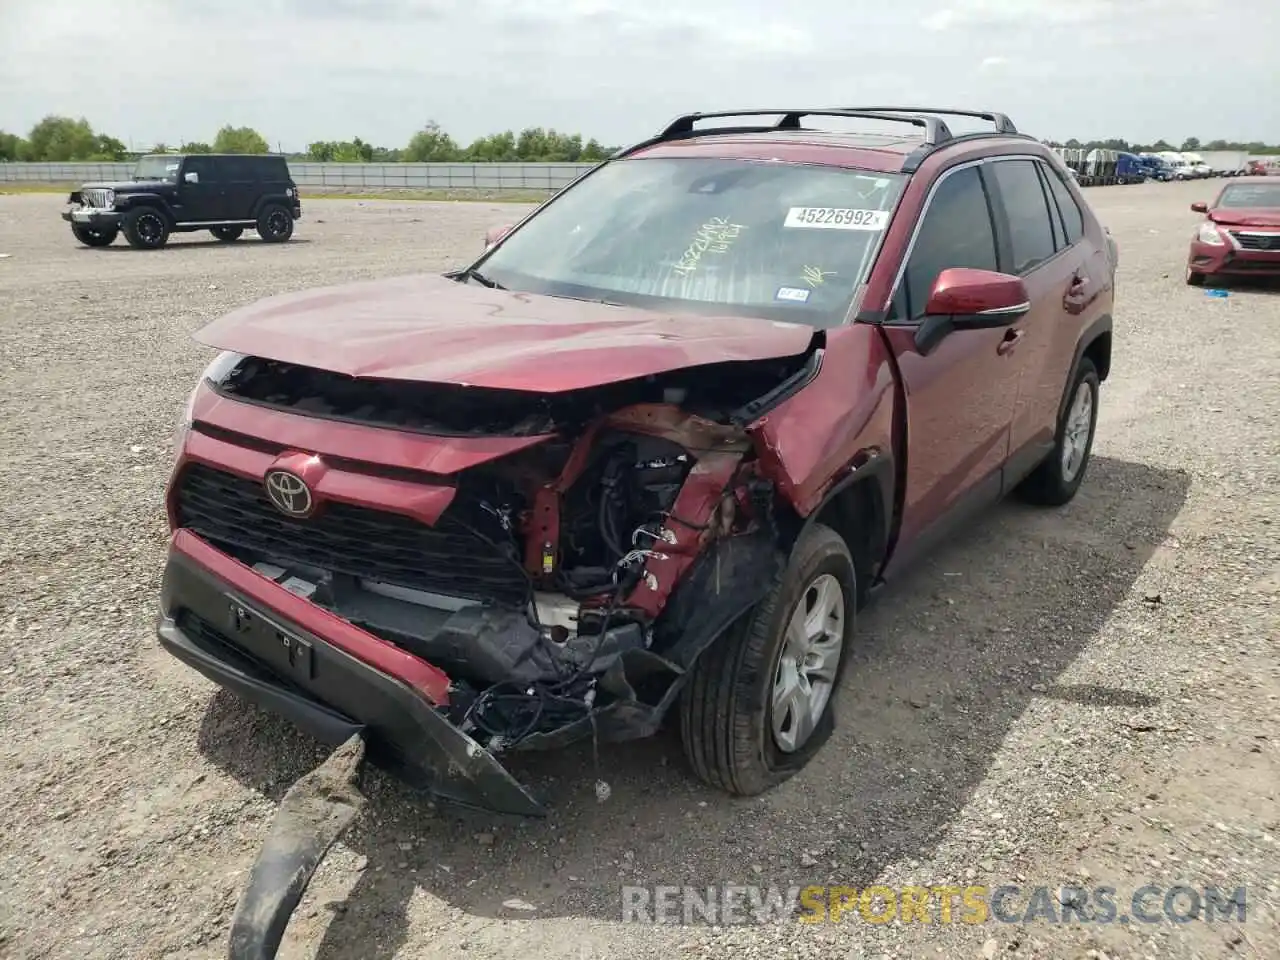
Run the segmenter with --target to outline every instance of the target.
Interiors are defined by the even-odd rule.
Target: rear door
[[[957,519],[1000,496],[1001,468],[1008,456],[1010,427],[1018,381],[1018,363],[1004,345],[1008,328],[951,332],[928,354],[920,354],[914,341],[932,285],[941,271],[954,266],[998,271],[1000,262],[987,185],[980,164],[969,164],[944,171],[929,197],[882,329],[896,358],[905,394],[906,486],[897,560],[903,561],[945,533]]]
[[[993,188],[993,203],[1004,272],[1018,276],[1025,282],[1032,307],[1014,327],[1018,340],[1010,355],[1017,361],[1019,380],[1010,438],[1010,462],[1005,488],[1015,484],[1052,449],[1059,407],[1080,330],[1080,316],[1087,303],[1093,283],[1087,272],[1088,249],[1081,211],[1057,173],[1037,158],[1020,157],[994,160],[988,167]]]
[[[227,180],[226,201],[226,218],[230,220],[249,220],[253,218],[253,209],[258,196],[262,191],[263,172],[267,169],[266,165],[260,158],[232,156],[224,159],[223,164]]]

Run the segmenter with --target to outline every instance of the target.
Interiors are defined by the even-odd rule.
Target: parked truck
[[[1147,179],[1163,182],[1168,182],[1174,180],[1174,171],[1172,165],[1164,158],[1156,154],[1140,154],[1139,159],[1144,169]]]
[[[1118,152],[1116,161],[1115,178],[1117,183],[1124,185],[1144,182],[1147,178],[1146,168],[1139,156],[1128,152]]]
[[[1247,151],[1209,151],[1200,155],[1211,171],[1211,175],[1216,176],[1234,177],[1243,175],[1247,172],[1249,155]]]

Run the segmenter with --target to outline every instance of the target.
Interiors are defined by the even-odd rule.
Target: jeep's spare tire
[[[157,249],[164,246],[169,237],[170,227],[167,216],[161,211],[152,207],[141,207],[127,213],[123,219],[123,231],[130,246],[136,249]]]
[[[266,242],[283,242],[289,240],[293,232],[294,224],[292,214],[284,205],[277,203],[269,203],[262,208],[257,220],[257,230],[262,240]]]

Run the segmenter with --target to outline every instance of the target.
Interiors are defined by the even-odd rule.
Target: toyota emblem
[[[311,513],[313,506],[313,498],[310,488],[300,477],[284,470],[271,470],[265,475],[264,482],[266,494],[273,505],[283,514],[294,517],[306,517]]]

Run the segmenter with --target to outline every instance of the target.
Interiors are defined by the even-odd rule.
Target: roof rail
[[[924,116],[932,115],[955,116],[962,116],[985,120],[995,125],[995,132],[1001,134],[1015,135],[1020,132],[1006,114],[992,111],[976,111],[947,108],[859,106],[847,108],[851,110],[885,113],[905,113]]]
[[[907,124],[922,128],[924,144],[935,146],[945,142],[953,136],[945,123],[937,117],[921,115],[903,116],[880,110],[861,108],[813,108],[799,109],[791,108],[761,109],[750,109],[692,113],[679,116],[672,121],[653,139],[646,141],[645,145],[692,136],[707,135],[724,132],[724,128],[712,128],[705,131],[694,131],[694,123],[701,120],[739,117],[782,116],[776,124],[750,128],[732,127],[735,132],[747,130],[764,131],[801,129],[800,120],[808,116],[870,119]]]

